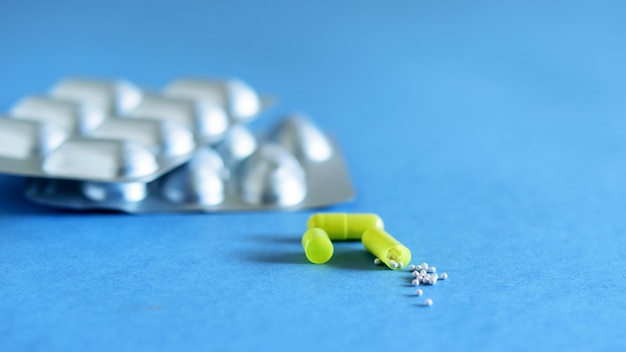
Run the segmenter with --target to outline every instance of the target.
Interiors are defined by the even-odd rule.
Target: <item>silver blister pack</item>
[[[337,145],[308,119],[296,115],[285,118],[266,133],[255,135],[244,125],[260,113],[265,104],[253,88],[238,79],[221,80],[188,78],[175,80],[160,92],[150,92],[138,88],[129,82],[70,78],[62,81],[52,88],[47,96],[29,96],[16,103],[6,116],[0,116],[0,172],[30,176],[25,194],[33,201],[59,207],[79,209],[109,209],[130,212],[207,211],[228,211],[274,209],[296,209],[328,205],[348,200],[354,195],[345,164]]]
[[[15,104],[7,116],[0,116],[0,172],[31,176],[111,182],[148,182],[189,160],[195,150],[205,145],[219,142],[232,123],[238,123],[244,117],[248,120],[260,112],[261,106],[258,94],[243,82],[236,80],[215,81],[203,80],[176,80],[164,93],[146,93],[126,81],[103,81],[88,79],[65,79],[52,88],[48,96],[29,96]],[[195,93],[184,84],[189,81],[200,93]]]
[[[350,200],[355,194],[342,156],[337,145],[307,119],[300,116],[292,116],[282,120],[266,134],[256,138],[244,125],[236,125],[230,128],[223,140],[214,146],[206,146],[195,152],[189,162],[151,182],[116,183],[35,178],[29,180],[26,193],[28,198],[36,202],[53,206],[78,209],[104,209],[119,210],[134,213],[149,212],[274,210],[291,210],[324,206]]]

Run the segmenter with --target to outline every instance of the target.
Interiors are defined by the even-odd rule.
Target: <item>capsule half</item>
[[[307,259],[311,262],[317,264],[322,264],[328,262],[332,257],[334,250],[333,245],[328,235],[324,230],[317,228],[311,228],[305,232],[302,238],[302,243]]]
[[[390,268],[396,270],[404,267],[411,261],[411,254],[410,250],[385,231],[378,228],[369,228],[364,231],[361,239],[364,246],[368,251],[378,258]]]

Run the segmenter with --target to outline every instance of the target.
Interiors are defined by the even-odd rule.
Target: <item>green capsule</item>
[[[302,243],[307,259],[311,262],[317,264],[322,264],[328,262],[332,257],[334,250],[333,245],[327,233],[323,230],[319,228],[311,228],[306,231],[302,237]]]
[[[407,265],[411,259],[411,254],[409,249],[403,245],[389,234],[383,230],[378,228],[369,228],[364,231],[361,239],[364,246],[367,250],[384,263],[391,269],[399,269]]]
[[[336,213],[318,213],[313,215],[308,219],[307,228],[320,228],[324,230],[332,240],[356,240],[360,239],[364,231],[368,228],[374,228],[383,229],[384,225],[382,220],[377,214],[358,214]]]

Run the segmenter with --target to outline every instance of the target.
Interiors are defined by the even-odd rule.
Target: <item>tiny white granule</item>
[[[400,261],[396,264],[398,264],[398,268],[400,268],[404,267],[404,263],[401,261]]]
[[[381,260],[379,258],[375,258],[374,260],[374,264],[376,265],[380,265],[381,264]]]
[[[442,280],[446,280],[448,278],[448,274],[444,272],[444,273],[441,274],[440,279]]]
[[[429,276],[432,278],[438,279],[439,278],[438,274],[435,273]]]
[[[431,280],[431,284],[434,285],[437,283],[438,279],[437,277],[432,277]]]
[[[397,264],[394,260],[389,260],[389,267],[394,268],[398,265]]]
[[[428,270],[428,264],[425,262],[421,264],[422,269],[426,270],[427,268]]]
[[[431,273],[435,273],[436,271],[436,267],[432,266],[428,268],[427,271],[427,272]]]
[[[417,296],[421,296],[423,293],[424,292],[420,289],[417,289],[415,292],[415,293]]]
[[[421,283],[419,281],[418,279],[414,279],[413,281],[412,279],[412,285],[417,286]]]
[[[433,300],[429,298],[424,301],[424,305],[429,306],[431,306],[433,304]]]
[[[420,265],[416,265],[414,269],[414,270],[418,271],[422,270],[422,266]]]
[[[416,267],[414,267],[416,266],[412,264],[411,265],[410,264],[408,268],[410,271],[414,271]]]
[[[422,275],[427,275],[427,271],[422,269],[419,273]]]
[[[412,275],[412,276],[417,278],[419,275],[419,273],[415,271],[413,271],[411,275]]]

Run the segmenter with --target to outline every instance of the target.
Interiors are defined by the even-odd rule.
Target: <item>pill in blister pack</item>
[[[164,93],[166,96],[190,99],[206,104],[213,104],[223,107],[233,122],[247,122],[259,113],[262,107],[262,102],[257,93],[248,85],[244,82],[236,79],[222,80],[210,80],[202,79],[186,78],[175,81],[165,88]]]
[[[23,99],[16,104],[10,112],[11,117],[18,119],[39,121],[57,126],[65,130],[68,134],[79,135],[87,135],[105,120],[107,113],[97,106],[81,104],[71,100],[53,98],[41,96],[31,96]]]
[[[131,111],[126,116],[130,118],[138,118],[153,119],[178,123],[195,132],[196,142],[200,144],[214,143],[220,140],[229,128],[229,123],[227,115],[223,108],[216,104],[199,102],[183,98],[178,98],[165,96],[158,94],[145,93],[140,103]]]
[[[50,97],[79,102],[86,106],[101,110],[108,114],[120,115],[124,115],[135,109],[137,105],[141,102],[143,94],[141,90],[131,83],[124,80],[110,81],[93,79],[77,78],[68,78],[61,81],[50,90]]]
[[[206,146],[197,151],[189,162],[151,182],[114,183],[34,178],[29,180],[26,194],[29,199],[46,205],[78,209],[108,209],[132,212],[217,211],[267,210],[278,209],[298,209],[324,206],[349,200],[355,195],[341,154],[337,146],[330,139],[308,120],[300,116],[292,116],[281,121],[267,134],[257,138],[242,125],[231,128],[221,142],[214,146]]]

